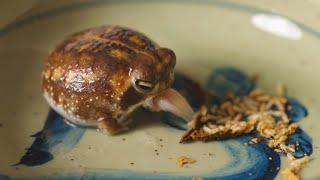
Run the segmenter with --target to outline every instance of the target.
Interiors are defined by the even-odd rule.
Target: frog
[[[176,54],[169,48],[161,47],[142,33],[127,27],[112,25],[105,25],[103,26],[93,27],[68,35],[53,49],[45,60],[41,75],[41,87],[44,98],[51,108],[63,117],[65,121],[73,125],[84,127],[92,127],[112,135],[118,134],[128,130],[128,116],[139,107],[143,107],[151,111],[156,112],[162,111],[169,112],[187,121],[191,120],[194,112],[188,102],[178,91],[174,90],[171,86],[174,80],[174,71],[176,64]]]

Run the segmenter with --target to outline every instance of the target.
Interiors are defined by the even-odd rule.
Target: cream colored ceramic
[[[0,3],[1,16],[0,17],[0,27],[3,27],[11,22],[16,21],[14,20],[21,16],[29,10],[36,6],[38,2],[38,0],[27,0],[29,1],[21,0],[2,0]]]
[[[90,27],[106,24],[114,24],[127,26],[143,32],[161,45],[173,49],[177,56],[177,70],[203,84],[212,69],[219,66],[232,66],[249,73],[258,73],[260,77],[259,86],[272,91],[274,86],[279,82],[286,84],[290,95],[300,100],[308,108],[309,116],[298,124],[312,137],[314,151],[312,155],[313,160],[302,172],[304,179],[320,179],[319,164],[320,143],[319,128],[320,86],[319,81],[320,75],[319,66],[320,29],[315,29],[293,18],[282,16],[280,11],[275,17],[266,9],[240,3],[205,0],[194,1],[190,0],[160,1],[124,1],[98,0],[90,2],[61,3],[54,6],[44,3],[27,16],[5,28],[0,29],[0,100],[0,148],[0,173],[15,178],[28,178],[45,176],[66,177],[71,174],[75,178],[91,174],[97,175],[104,171],[114,171],[110,175],[132,172],[137,172],[148,178],[158,178],[165,174],[173,175],[164,177],[179,178],[180,174],[198,177],[223,167],[231,160],[223,145],[219,142],[201,143],[182,145],[177,142],[182,132],[164,125],[157,116],[153,115],[139,123],[127,134],[111,137],[92,130],[86,130],[80,141],[68,152],[55,154],[54,159],[40,166],[12,166],[25,154],[25,148],[30,147],[34,139],[29,136],[42,129],[49,109],[40,92],[40,73],[44,58],[65,35]],[[279,21],[282,34],[272,32],[253,24],[252,17],[263,14],[267,16],[261,24]],[[181,169],[174,160],[182,154],[197,159],[197,163]],[[292,38],[284,36],[292,31],[299,33]],[[243,150],[241,155],[245,158],[251,155]],[[286,160],[282,159],[281,168],[286,167]],[[137,175],[127,176],[121,174],[125,177],[137,178]],[[293,27],[287,27],[286,22],[292,23]],[[241,171],[241,166],[231,171]],[[207,153],[214,153],[211,158]],[[158,156],[155,151],[160,151]]]

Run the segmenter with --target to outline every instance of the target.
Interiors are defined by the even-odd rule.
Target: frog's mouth
[[[170,112],[183,119],[186,121],[191,121],[195,112],[193,110],[187,101],[180,93],[175,90],[171,88],[169,88],[154,97],[147,102],[147,106],[153,111],[165,111]]]

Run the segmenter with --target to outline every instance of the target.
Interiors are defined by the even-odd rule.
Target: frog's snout
[[[194,112],[192,108],[187,101],[180,93],[175,90],[171,88],[170,88],[166,90],[157,95],[147,102],[147,106],[153,111],[165,111],[170,112],[183,119],[186,121],[191,121],[193,117],[194,113]]]

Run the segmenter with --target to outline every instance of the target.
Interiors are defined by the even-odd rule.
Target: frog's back
[[[102,27],[93,28],[82,31],[69,36],[52,52],[45,63],[44,68],[42,82],[42,86],[48,100],[55,104],[61,105],[64,111],[77,115],[84,119],[98,119],[109,114],[114,116],[114,112],[118,112],[122,111],[120,104],[123,93],[127,91],[130,86],[130,80],[129,75],[131,64],[135,61],[150,61],[149,64],[155,64],[158,59],[155,50],[158,46],[142,34],[126,28],[115,26],[100,26]]]
[[[105,50],[104,52],[111,56],[115,56],[111,50],[117,50],[115,49],[124,50],[127,54],[134,53],[143,53],[149,55],[155,55],[155,50],[158,46],[147,37],[141,33],[127,28],[116,26],[102,26],[100,27],[92,28],[70,35],[58,48],[59,50],[70,51],[82,51],[101,52],[101,50]],[[124,57],[119,56],[120,59]]]
[[[68,36],[54,51],[49,58],[51,66],[60,66],[62,65],[67,66],[76,64],[87,67],[92,66],[99,65],[106,74],[105,75],[113,75],[120,71],[128,70],[131,64],[136,63],[133,61],[144,61],[149,64],[152,65],[159,63],[159,61],[155,52],[157,45],[144,35],[136,31],[127,28],[116,26],[103,26],[89,29]]]

